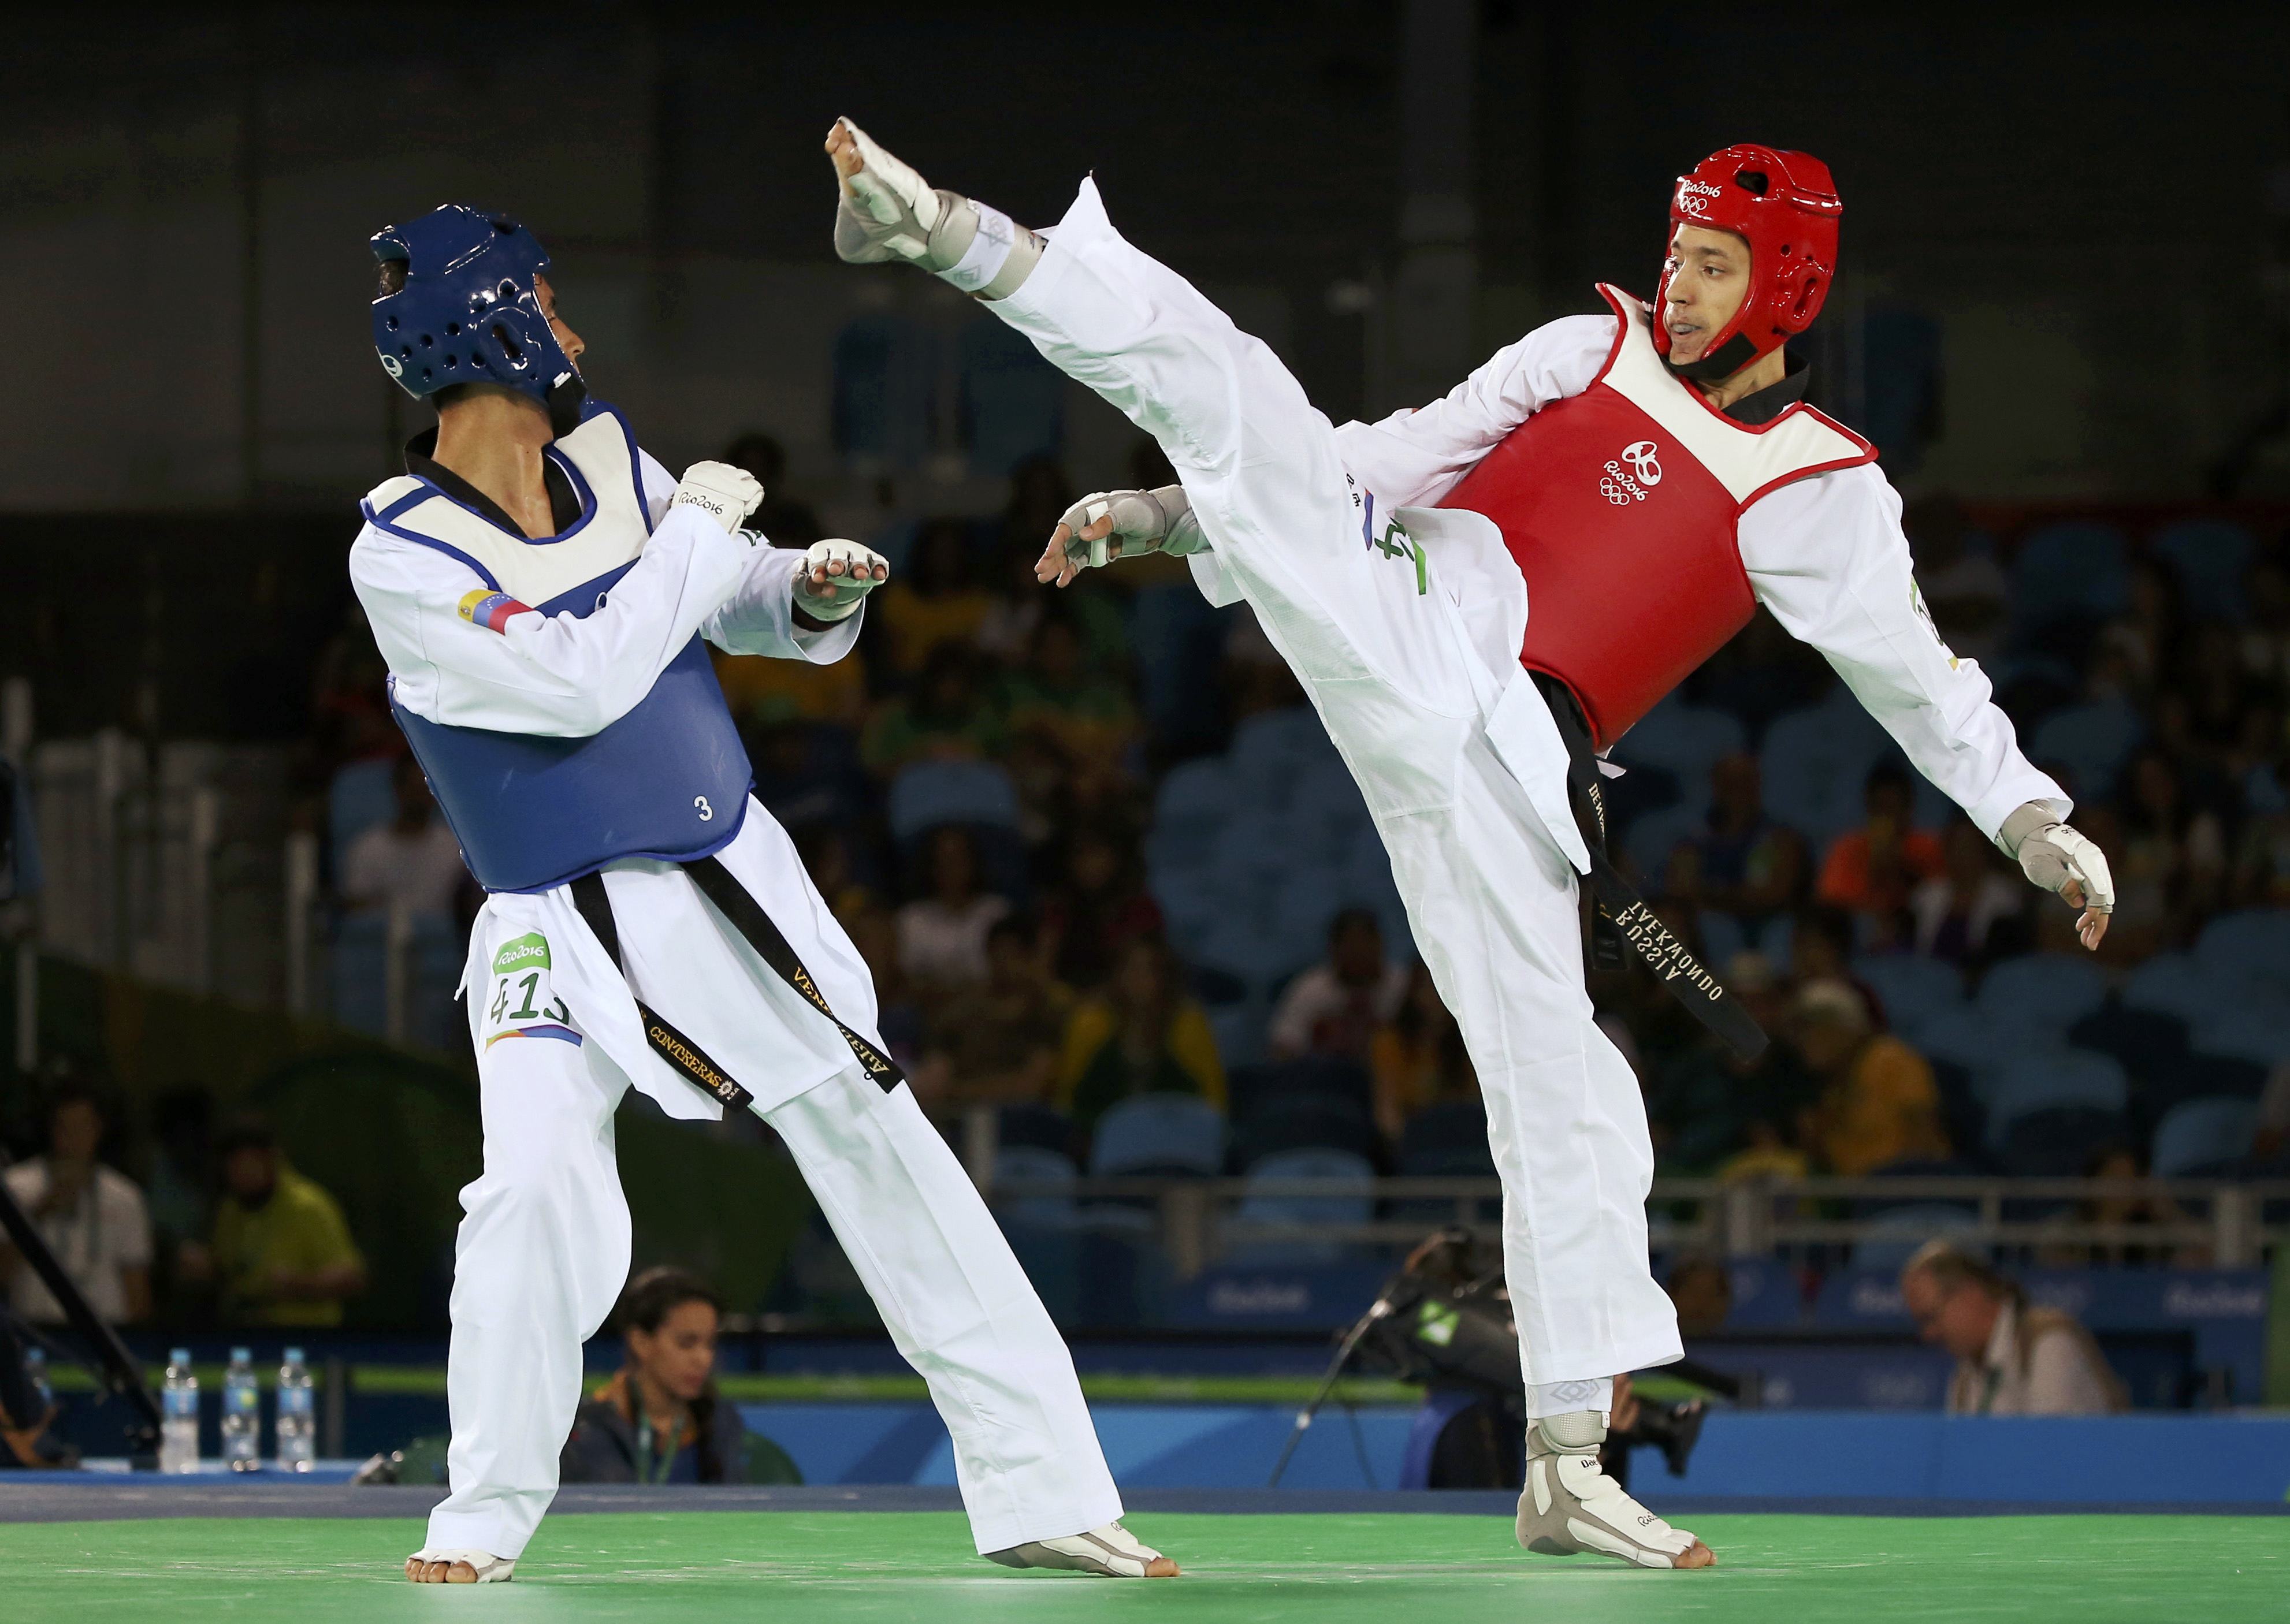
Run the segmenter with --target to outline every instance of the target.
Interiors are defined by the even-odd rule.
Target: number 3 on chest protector
[[[555,997],[549,984],[551,960],[548,941],[542,934],[532,932],[503,944],[492,964],[497,986],[487,1012],[487,1023],[493,1030],[486,1040],[487,1047],[502,1038],[515,1036],[562,1036],[579,1043],[579,1036],[569,1029],[570,1011],[561,999]]]

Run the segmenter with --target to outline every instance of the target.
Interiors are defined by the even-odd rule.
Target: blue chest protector
[[[644,700],[603,731],[582,739],[525,735],[434,723],[410,711],[392,696],[392,707],[476,879],[490,892],[548,891],[628,857],[695,861],[728,845],[741,826],[753,772],[701,638],[695,636],[664,668]],[[496,591],[503,588],[484,562],[435,533],[444,529],[474,544],[470,511],[425,484],[383,507],[369,503],[368,518],[394,533],[452,552],[475,565]],[[609,591],[633,566],[645,532],[637,529],[624,563],[534,604],[541,613],[584,619],[605,604]],[[602,416],[552,447],[579,473],[620,473],[613,450],[588,433]],[[615,508],[625,524],[628,502],[619,491],[600,503],[604,477],[577,480],[591,509],[581,526]],[[502,539],[485,547],[499,558],[501,545],[542,546]],[[639,478],[629,441],[626,476]],[[442,507],[433,518],[418,509]],[[645,513],[638,487],[635,511]]]

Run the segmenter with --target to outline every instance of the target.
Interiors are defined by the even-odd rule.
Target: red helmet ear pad
[[[1710,380],[1733,374],[1810,326],[1824,302],[1836,264],[1842,204],[1827,165],[1806,154],[1746,143],[1719,150],[1677,180],[1669,213],[1672,238],[1678,227],[1693,226],[1730,231],[1746,240],[1750,252],[1750,286],[1739,312],[1712,339],[1701,359],[1677,370],[1690,376]],[[1665,266],[1656,291],[1653,336],[1658,350],[1667,359],[1670,339],[1661,315],[1676,267],[1665,250]]]

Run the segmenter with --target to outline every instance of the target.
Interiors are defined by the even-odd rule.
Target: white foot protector
[[[516,1559],[498,1557],[480,1549],[425,1548],[407,1557],[408,1577],[419,1582],[418,1569],[437,1562],[448,1564],[447,1583],[480,1583],[505,1582],[513,1579]],[[450,1575],[453,1564],[467,1564],[476,1576],[471,1580],[456,1580]]]
[[[1142,1578],[1157,1576],[1149,1572],[1153,1563],[1168,1561],[1157,1551],[1143,1544],[1116,1521],[1078,1535],[1028,1543],[987,1554],[989,1561],[1009,1567],[1057,1569],[1108,1577]],[[1175,1572],[1175,1564],[1170,1563],[1170,1573]]]
[[[1525,1487],[1519,1500],[1516,1525],[1517,1541],[1528,1550],[1543,1555],[1602,1554],[1643,1567],[1660,1569],[1712,1565],[1715,1558],[1693,1534],[1674,1528],[1645,1508],[1601,1470],[1597,1453],[1606,1430],[1605,1417],[1597,1412],[1580,1412],[1529,1421]]]
[[[886,150],[845,117],[837,125],[850,137],[861,165],[854,173],[841,177],[834,235],[835,252],[848,263],[874,263],[900,260],[917,265],[965,292],[993,300],[1005,298],[1022,283],[1042,254],[1041,240],[996,209],[952,191],[932,188],[916,171]]]

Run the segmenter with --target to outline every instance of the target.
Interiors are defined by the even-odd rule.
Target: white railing
[[[2262,1221],[2269,1204],[2290,1204],[2290,1181],[2033,1179],[1966,1177],[1827,1179],[1734,1183],[1687,1179],[1656,1180],[1649,1201],[1649,1237],[1655,1251],[1696,1250],[1732,1257],[1754,1257],[1910,1238],[1882,1212],[1856,1218],[1829,1210],[1858,1202],[1950,1204],[1964,1210],[1959,1221],[1934,1220],[1931,1231],[1972,1246],[2095,1254],[2133,1247],[2156,1257],[2223,1268],[2255,1266],[2271,1247],[2290,1245],[2290,1224]],[[987,1191],[997,1206],[1027,1203],[1020,1220],[1078,1228],[1136,1227],[1132,1214],[1150,1213],[1153,1231],[1180,1279],[1192,1276],[1243,1244],[1309,1241],[1400,1250],[1446,1222],[1491,1236],[1497,1232],[1501,1188],[1491,1178],[1378,1178],[1368,1188],[1373,1216],[1355,1223],[1270,1223],[1239,1220],[1240,1204],[1250,1197],[1358,1200],[1364,1188],[1350,1181],[1085,1177],[1069,1182],[993,1182]],[[2091,1218],[2083,1206],[2112,1201],[2174,1206],[2181,1215],[2152,1223]],[[2056,1205],[2058,1210],[2035,1217],[2014,1209]]]

